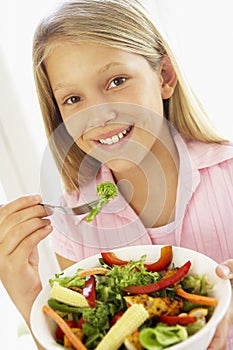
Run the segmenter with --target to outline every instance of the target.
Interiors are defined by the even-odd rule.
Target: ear
[[[177,78],[176,73],[172,64],[168,56],[164,56],[161,62],[160,71],[161,86],[162,98],[165,99],[169,99],[172,95],[174,91],[177,82]]]

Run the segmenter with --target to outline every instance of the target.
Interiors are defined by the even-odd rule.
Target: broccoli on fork
[[[97,186],[96,193],[100,199],[97,205],[92,207],[88,215],[85,219],[87,222],[91,222],[98,213],[102,210],[103,206],[107,204],[110,200],[114,198],[118,195],[118,191],[117,186],[109,181],[105,181],[107,182],[102,183]]]

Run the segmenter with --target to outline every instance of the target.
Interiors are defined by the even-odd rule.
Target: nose
[[[89,91],[88,96],[86,96],[85,114],[89,122],[88,125],[90,128],[98,126],[102,126],[109,122],[112,122],[117,116],[116,107],[114,102],[108,94],[104,93],[104,91],[97,89],[92,89],[94,90]]]
[[[117,107],[115,103],[109,103],[105,102],[105,103],[94,105],[86,108],[82,110],[67,120],[65,123],[67,130],[74,140],[78,139],[85,131],[92,129],[96,127],[102,127],[109,123],[113,123],[115,119],[116,119],[118,115],[117,111]]]
[[[108,123],[112,122],[116,119],[117,115],[117,112],[114,104],[105,102],[107,103],[95,105],[90,108],[88,112],[89,116],[89,127],[102,126],[106,125]]]

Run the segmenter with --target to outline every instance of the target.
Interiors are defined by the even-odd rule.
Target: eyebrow
[[[115,66],[125,66],[125,64],[121,62],[111,62],[107,64],[99,69],[98,72],[99,74],[104,72]],[[53,92],[57,92],[55,91],[65,88],[67,88],[68,85],[65,85],[61,83],[58,83],[55,87],[53,91]]]
[[[62,89],[69,87],[69,86],[69,85],[65,85],[61,83],[59,83],[54,87],[53,92],[55,92]],[[72,86],[71,84],[70,87],[72,87]]]
[[[121,62],[111,62],[105,65],[105,66],[100,68],[98,72],[98,73],[102,73],[106,71],[112,67],[117,66],[124,66],[125,64]]]

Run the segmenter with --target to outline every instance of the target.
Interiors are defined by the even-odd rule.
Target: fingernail
[[[34,201],[41,201],[41,196],[38,194],[34,194],[32,195],[31,196],[31,200]]]
[[[54,211],[52,208],[48,207],[45,206],[44,208],[48,216],[52,215]]]

